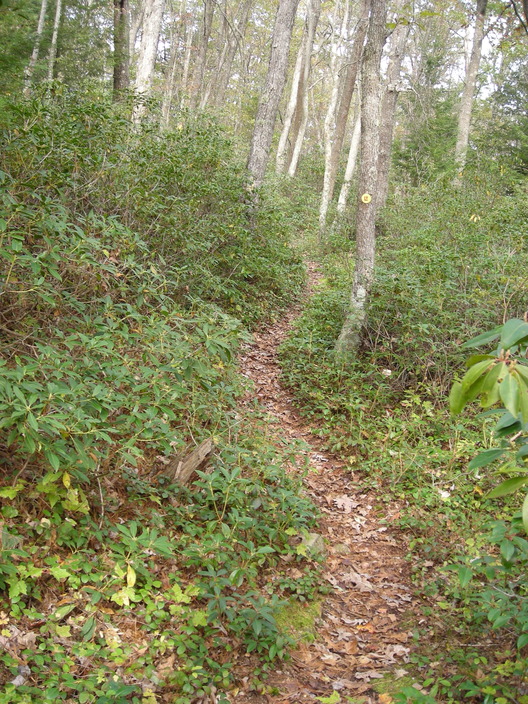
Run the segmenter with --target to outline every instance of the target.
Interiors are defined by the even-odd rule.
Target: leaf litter
[[[272,436],[279,445],[285,436],[304,443],[304,453],[309,469],[305,481],[306,493],[320,509],[321,516],[317,531],[324,538],[327,554],[324,577],[334,588],[324,601],[314,643],[300,642],[288,663],[279,663],[267,681],[267,694],[251,691],[248,677],[241,677],[235,699],[242,704],[277,704],[314,702],[323,694],[344,690],[348,696],[365,695],[364,704],[378,704],[385,700],[373,690],[371,683],[383,677],[390,669],[399,678],[406,672],[403,667],[409,660],[411,633],[404,628],[415,605],[403,539],[380,522],[380,517],[373,506],[375,496],[356,490],[353,473],[342,460],[329,454],[293,405],[290,393],[281,385],[278,349],[287,336],[300,309],[294,308],[278,322],[254,335],[254,340],[244,351],[240,361],[243,374],[254,383],[254,391],[243,401],[246,406],[256,403],[268,413]],[[308,296],[319,280],[316,265],[310,263]],[[393,516],[383,517],[390,527]]]

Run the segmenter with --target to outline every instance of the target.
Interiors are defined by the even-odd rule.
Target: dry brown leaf
[[[337,508],[346,514],[350,514],[360,503],[348,496],[344,495],[343,496],[339,496],[334,499],[333,502]]]
[[[379,704],[392,704],[394,701],[392,697],[390,695],[386,693],[382,693],[381,695],[380,693],[378,700]]]
[[[0,635],[0,648],[2,648],[16,654],[20,651],[26,649],[31,649],[35,646],[36,638],[36,634],[30,631],[25,633],[13,625],[1,632],[7,635]]]
[[[368,681],[372,679],[378,679],[383,678],[385,673],[382,673],[375,670],[371,670],[366,672],[357,672],[354,676],[358,679]]]
[[[174,653],[167,658],[159,663],[157,669],[157,674],[162,678],[166,677],[169,674],[174,671],[175,655]]]
[[[368,580],[368,575],[362,575],[354,570],[350,570],[342,576],[342,580],[347,583],[349,582],[353,584],[362,592],[371,592],[374,588],[372,584]]]

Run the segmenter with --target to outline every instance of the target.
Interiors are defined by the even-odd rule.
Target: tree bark
[[[31,83],[35,67],[39,57],[40,48],[44,27],[48,0],[42,0],[41,5],[35,41],[32,53],[27,67],[25,71],[25,79],[24,96],[29,96],[31,88]]]
[[[340,57],[343,52],[343,39],[348,22],[350,0],[346,0],[345,11],[342,20],[339,35],[335,35],[331,50],[331,54],[330,73],[333,81],[331,95],[324,122],[324,146],[325,162],[324,179],[319,214],[319,236],[321,237],[325,227],[326,219],[326,215],[328,210],[330,199],[327,176],[329,170],[333,152],[332,145],[336,127],[337,112],[339,100],[340,81],[339,76],[342,63]],[[338,6],[336,3],[334,18],[337,18]]]
[[[484,35],[485,14],[487,7],[487,0],[477,0],[477,7],[472,48],[459,110],[457,137],[455,149],[455,162],[458,173],[453,182],[455,186],[459,186],[466,161],[469,139],[472,105],[475,92],[477,75],[480,63],[482,46]]]
[[[198,106],[200,101],[206,66],[209,43],[213,23],[215,8],[214,0],[204,0],[204,6],[201,37],[196,62],[194,66],[191,94],[191,102],[193,106]]]
[[[212,103],[217,107],[222,107],[231,76],[233,72],[233,65],[237,50],[242,54],[242,48],[241,43],[245,35],[253,0],[243,0],[238,16],[226,29],[225,43],[218,69],[217,75],[212,77],[207,90],[207,99],[212,93],[213,97]]]
[[[341,96],[338,104],[335,122],[335,128],[330,145],[330,152],[325,170],[320,215],[320,228],[322,233],[326,226],[326,219],[328,208],[333,196],[338,167],[343,147],[346,128],[352,97],[355,87],[368,26],[368,0],[362,0],[359,11],[359,17],[354,36],[354,41],[352,51],[346,65]]]
[[[290,44],[294,21],[299,0],[280,0],[275,20],[271,44],[271,50],[266,81],[260,98],[256,116],[247,165],[256,187],[262,185],[269,157],[275,123],[280,101],[286,80]]]
[[[62,0],[56,0],[55,16],[54,21],[52,37],[48,58],[48,70],[47,77],[48,81],[52,81],[54,73],[56,56],[57,52],[58,36],[60,25],[62,10]]]
[[[289,176],[293,177],[296,171],[305,134],[308,118],[308,101],[309,81],[311,70],[311,64],[315,35],[321,12],[321,0],[311,0],[308,7],[305,33],[300,47],[292,84],[292,90],[277,154],[277,171],[282,174],[286,168],[289,138],[293,136],[290,161],[287,170]],[[295,115],[296,130],[291,128],[294,122]],[[298,74],[297,67],[300,58]]]
[[[188,86],[190,67],[194,30],[192,22],[189,22],[185,36],[185,52],[182,75],[181,86],[181,98],[180,105],[183,109],[188,103]]]
[[[136,76],[135,83],[135,90],[138,95],[147,95],[150,91],[152,85],[156,60],[159,37],[164,6],[164,0],[147,0],[144,7],[142,34],[138,55]],[[133,118],[135,122],[139,121],[144,111],[144,105],[139,104],[135,107]]]
[[[298,51],[293,74],[291,90],[284,118],[283,126],[279,140],[276,157],[276,169],[277,173],[284,173],[286,167],[286,163],[288,148],[288,140],[298,102],[298,96],[300,84],[304,66],[305,48],[307,38],[306,27]]]
[[[359,108],[355,119],[353,131],[343,183],[339,195],[337,207],[337,213],[338,217],[342,217],[345,213],[352,180],[355,170],[359,149],[361,130],[361,117]]]
[[[141,27],[143,23],[145,8],[145,4],[143,0],[139,0],[137,5],[135,14],[130,21],[129,45],[130,51],[130,56],[133,57],[135,53],[137,39]]]
[[[130,52],[129,42],[130,32],[130,27],[129,0],[114,0],[114,51],[113,82],[113,97],[114,101],[120,100],[124,92],[129,89],[130,79],[129,74]]]
[[[184,19],[187,14],[187,0],[181,0],[178,14],[172,18],[172,24],[170,36],[170,52],[164,84],[163,92],[161,125],[162,129],[167,129],[170,119],[170,114],[172,105],[177,93],[177,77],[178,59],[181,53],[181,47],[185,45],[185,28]]]
[[[379,150],[380,76],[380,66],[383,47],[386,37],[386,0],[371,0],[367,40],[362,67],[361,144],[361,157],[358,200],[356,218],[356,252],[353,282],[348,313],[336,345],[336,357],[343,361],[350,359],[359,346],[360,335],[366,316],[366,307],[373,280],[375,255],[375,232],[376,212],[374,196],[377,185],[377,170]]]
[[[381,105],[379,154],[378,161],[378,181],[375,194],[376,198],[376,209],[378,213],[385,205],[387,200],[394,128],[396,106],[400,89],[400,76],[402,63],[410,25],[406,23],[397,25],[392,35],[386,84]]]
[[[138,94],[145,94],[149,92],[152,85],[154,71],[157,54],[157,50],[162,17],[164,6],[164,0],[149,0],[145,5],[141,41],[138,53],[137,69],[136,73],[135,88]]]

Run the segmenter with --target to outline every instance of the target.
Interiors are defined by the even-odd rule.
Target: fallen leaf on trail
[[[357,683],[351,681],[347,679],[342,678],[340,679],[334,680],[332,685],[334,690],[339,691],[343,689],[354,689],[357,687]]]
[[[368,623],[357,625],[357,629],[361,631],[366,631],[371,633],[375,633],[376,632],[376,628],[375,627],[372,623],[368,622]]]
[[[406,648],[400,645],[394,644],[396,645],[389,645],[383,653],[373,653],[372,657],[380,661],[384,664],[392,664],[396,662],[396,658],[404,658],[407,662],[410,649]]]
[[[175,655],[174,652],[170,657],[160,662],[157,669],[157,673],[161,678],[165,677],[174,671]]]
[[[343,652],[349,655],[353,655],[357,652],[358,648],[357,641],[351,641],[342,643],[336,648],[339,652]]]
[[[339,496],[334,499],[333,502],[337,508],[347,514],[351,513],[353,509],[355,509],[359,504],[359,502],[355,501],[348,496],[344,495],[343,496]]]
[[[355,640],[354,634],[352,632],[342,628],[336,628],[334,632],[332,632],[336,634],[337,638],[339,641],[344,640],[344,641]]]
[[[326,573],[322,576],[324,576],[325,580],[329,582],[331,585],[337,589],[342,590],[342,588],[338,580],[333,574],[329,573]]]
[[[368,580],[366,575],[361,575],[354,570],[350,570],[349,572],[344,574],[342,578],[344,582],[349,582],[353,584],[359,588],[360,592],[369,592],[373,590],[373,586]]]
[[[400,642],[405,643],[409,640],[410,634],[406,632],[401,632],[403,633],[393,633],[391,634],[391,638]]]
[[[379,704],[392,704],[394,701],[392,697],[388,694],[384,693],[379,695]]]
[[[17,653],[21,650],[26,649],[30,649],[35,646],[36,638],[36,634],[32,632],[27,632],[25,633],[15,626],[11,626],[7,629],[3,630],[0,636],[0,648],[9,650],[13,653]]]
[[[398,669],[397,668],[394,672],[394,677],[397,679],[399,679],[403,677],[408,674],[408,673],[409,672],[402,668]]]
[[[372,679],[378,679],[383,678],[385,673],[382,673],[375,670],[371,670],[366,672],[357,672],[354,676],[358,679],[368,681]]]

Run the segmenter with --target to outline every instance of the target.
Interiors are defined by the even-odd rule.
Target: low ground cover
[[[5,686],[3,702],[24,703],[33,701],[126,702],[184,701],[232,686],[233,663],[257,652],[261,668],[284,656],[291,638],[274,620],[283,602],[303,596],[292,590],[286,576],[269,591],[269,573],[286,556],[309,579],[315,563],[298,553],[296,545],[316,520],[313,505],[300,494],[300,476],[287,475],[285,467],[295,461],[296,447],[286,443],[280,452],[270,443],[264,424],[238,407],[249,384],[237,371],[236,355],[251,326],[276,314],[298,297],[305,273],[301,262],[288,244],[287,215],[280,224],[265,198],[249,219],[245,178],[220,128],[208,119],[186,117],[162,139],[150,127],[134,132],[124,111],[100,96],[75,93],[8,106],[3,115],[3,154],[0,172],[1,359],[0,364],[0,595],[0,679]],[[209,465],[188,488],[175,484],[166,473],[169,460],[208,437],[216,448]]]
[[[462,699],[487,702],[525,701],[526,625],[524,618],[526,540],[515,511],[518,505],[486,497],[497,482],[486,467],[467,468],[472,457],[495,442],[491,431],[497,418],[479,416],[477,411],[453,418],[449,413],[447,397],[454,378],[467,355],[461,343],[511,317],[523,317],[525,303],[526,277],[526,186],[517,181],[500,183],[478,175],[463,192],[447,193],[444,185],[410,188],[386,210],[379,233],[379,257],[367,324],[356,362],[343,366],[335,365],[333,348],[341,327],[351,280],[348,234],[337,231],[330,236],[321,263],[325,277],[282,349],[283,378],[295,396],[298,406],[331,450],[346,459],[359,486],[376,491],[380,505],[396,502],[400,509],[398,524],[407,537],[416,588],[425,597],[423,625],[416,621],[415,676],[425,689],[405,689],[396,700],[458,702]]]

